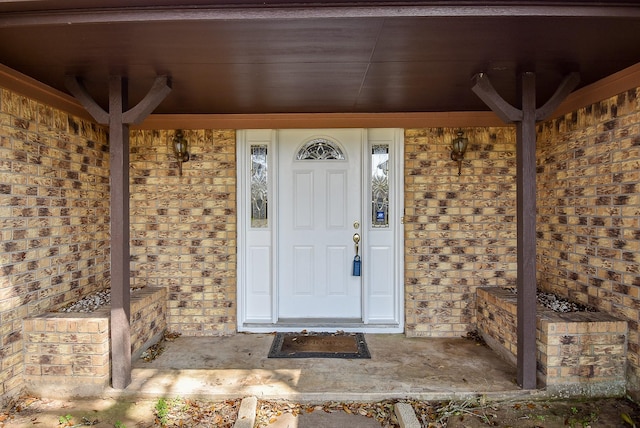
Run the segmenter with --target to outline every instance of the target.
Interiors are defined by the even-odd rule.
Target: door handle
[[[353,236],[353,240],[355,244],[355,256],[353,262],[352,276],[358,276],[358,278],[361,274],[361,259],[358,253],[359,251],[360,234],[356,233]]]
[[[359,250],[360,235],[357,233],[356,232],[353,236],[353,240],[355,244],[355,252],[356,256],[358,256]]]

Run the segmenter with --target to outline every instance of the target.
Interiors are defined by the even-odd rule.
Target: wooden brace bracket
[[[144,98],[134,107],[125,112],[107,112],[96,103],[77,76],[66,75],[65,80],[65,85],[70,92],[85,108],[98,123],[103,124],[109,124],[110,120],[110,114],[122,114],[122,124],[140,124],[164,99],[171,90],[171,79],[167,76],[157,76],[151,88]]]
[[[109,113],[100,107],[90,95],[82,83],[77,76],[65,75],[65,85],[70,92],[83,106],[98,123],[104,125],[109,124],[110,116],[109,118]]]
[[[558,107],[563,100],[576,88],[580,80],[580,76],[577,72],[573,72],[565,77],[551,98],[542,106],[536,109],[536,121],[546,120]]]
[[[134,107],[123,114],[123,123],[132,124],[141,124],[147,116],[153,112],[153,111],[171,91],[171,79],[167,76],[157,76],[151,88],[143,99]]]
[[[492,85],[488,77],[485,73],[479,73],[474,77],[475,83],[471,90],[493,111],[506,123],[521,121],[523,116],[522,111],[512,106],[500,96]]]
[[[490,82],[488,76],[484,73],[478,73],[474,78],[475,83],[471,90],[480,98],[484,101],[487,106],[506,123],[518,122],[523,120],[523,111],[512,106],[500,96]],[[535,121],[543,120],[550,116],[564,99],[573,91],[579,82],[580,78],[578,72],[573,72],[565,77],[551,98],[541,107],[535,110]]]

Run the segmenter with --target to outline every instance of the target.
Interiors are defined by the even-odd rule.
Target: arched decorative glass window
[[[322,138],[316,138],[306,143],[298,152],[296,158],[298,160],[344,160],[345,157],[341,149],[332,141]]]

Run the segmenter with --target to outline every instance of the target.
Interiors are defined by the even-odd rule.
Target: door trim
[[[393,304],[393,319],[376,320],[369,318],[368,291],[368,281],[363,281],[362,298],[362,310],[363,320],[343,319],[290,319],[278,320],[277,271],[277,211],[272,208],[278,206],[277,183],[277,168],[278,130],[238,130],[236,134],[237,196],[237,331],[260,333],[278,331],[336,331],[380,333],[404,333],[404,229],[403,224],[404,208],[404,129],[363,129],[363,155],[366,155],[373,141],[388,141],[393,159],[392,200],[389,204],[397,215],[389,217],[393,232],[394,262],[393,278],[395,282]],[[248,179],[250,172],[250,147],[254,144],[266,145],[268,149],[269,181],[268,227],[258,230],[250,228],[250,183]],[[362,213],[366,216],[370,209],[369,192],[369,168],[365,167],[367,156],[363,156],[362,163],[363,190],[362,195]],[[247,268],[248,264],[263,266],[263,271],[257,277]],[[363,245],[363,260],[367,260],[369,250]],[[319,133],[330,134],[331,130],[318,130]]]

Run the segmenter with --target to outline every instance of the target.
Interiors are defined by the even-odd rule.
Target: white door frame
[[[277,183],[278,169],[276,152],[278,148],[278,130],[238,130],[236,136],[237,188],[237,328],[239,332],[299,331],[303,329],[311,331],[354,331],[374,333],[404,333],[404,231],[403,224],[404,208],[404,131],[400,129],[363,129],[363,175],[362,208],[363,213],[370,213],[370,169],[365,161],[370,154],[371,144],[389,144],[392,163],[390,188],[391,200],[390,230],[393,234],[393,300],[390,315],[381,320],[371,318],[368,294],[369,281],[366,274],[371,251],[366,244],[362,246],[363,273],[363,322],[342,322],[338,320],[301,325],[290,325],[278,322],[277,269],[277,211],[273,208],[278,206]],[[268,171],[268,225],[257,229],[251,227],[250,194],[250,149],[253,144],[267,147]],[[362,228],[363,242],[367,239],[369,224],[364,215]],[[331,130],[318,130],[323,134],[330,134]]]

